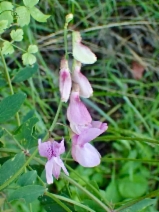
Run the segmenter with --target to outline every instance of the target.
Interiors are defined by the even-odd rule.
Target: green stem
[[[51,126],[50,127],[49,132],[52,132],[55,127],[59,114],[62,106],[62,101],[59,102],[61,103],[59,103],[57,111],[55,117]],[[47,140],[48,137],[48,133],[47,133],[43,140]]]
[[[86,194],[95,202],[102,208],[106,211],[109,212],[111,212],[111,209],[110,209],[104,204],[96,197],[86,189],[82,186],[69,177],[62,173],[61,172],[61,176],[73,185],[80,189],[82,191]]]
[[[14,42],[12,40],[11,45],[25,53],[28,52],[23,49],[12,43]],[[6,42],[4,41],[8,41],[7,40],[0,38],[0,40]]]
[[[45,192],[45,195],[49,197],[55,201],[56,203],[57,201],[57,205],[58,204],[68,212],[72,212],[64,203],[59,200],[59,198],[55,197],[54,194],[48,193],[50,192]]]
[[[7,81],[8,82],[11,94],[13,95],[14,93],[13,87],[11,81],[8,70],[5,60],[4,56],[3,55],[1,50],[0,49],[0,53],[2,61],[4,68],[5,73]],[[19,115],[20,114],[16,113],[16,117],[18,126],[20,126],[20,120]]]
[[[11,153],[19,153],[20,151],[16,149],[12,149],[4,148],[0,148],[0,152]]]
[[[52,194],[48,192],[45,193],[45,194],[50,197],[54,200],[53,198],[55,198],[55,197],[60,200],[62,200],[69,203],[76,205],[87,210],[87,211],[94,212],[95,212],[95,211],[88,207],[80,203],[70,199],[63,196]]]
[[[67,37],[67,31],[68,23],[66,22],[64,26],[64,40],[65,54],[65,59],[68,60],[68,50]]]
[[[138,198],[134,200],[129,202],[123,206],[115,210],[114,212],[119,212],[123,210],[124,209],[128,208],[138,202],[144,199],[149,198],[155,197],[159,195],[159,190],[155,190],[157,191],[152,191],[152,192],[144,196]]]
[[[4,128],[3,128],[6,132],[14,141],[20,149],[24,151],[25,150],[23,146],[19,143],[9,131]]]
[[[32,210],[32,204],[30,202],[29,205],[30,212],[34,212]]]
[[[131,137],[117,136],[101,136],[98,138],[96,138],[96,141],[107,141],[116,140],[114,141],[119,140],[124,140],[137,141],[144,142],[148,143],[159,144],[159,141],[154,139],[145,138],[139,137]]]

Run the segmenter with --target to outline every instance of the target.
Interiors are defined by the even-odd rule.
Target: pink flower
[[[81,39],[80,32],[76,31],[74,31],[73,34],[73,56],[74,58],[82,63],[87,64],[91,64],[95,63],[97,59],[95,54],[86,46],[81,43],[82,37]]]
[[[80,71],[81,67],[81,63],[77,61],[76,61],[74,65],[74,69],[72,75],[72,79],[76,84],[77,82],[80,88],[80,96],[84,97],[85,98],[90,98],[88,97],[92,96],[93,92],[93,90],[91,86],[91,85],[88,80]]]
[[[69,98],[71,89],[72,83],[70,72],[68,66],[68,61],[66,59],[62,59],[61,62],[60,73],[59,80],[59,84],[61,96],[61,100],[64,102],[67,102]]]
[[[67,117],[70,123],[70,125],[73,131],[78,134],[79,133],[77,132],[82,130],[79,128],[83,128],[82,129],[90,125],[92,119],[86,107],[81,101],[79,96],[79,92],[73,90],[71,93],[70,98],[70,102],[67,111]]]
[[[52,175],[57,179],[58,179],[60,174],[61,168],[62,168],[66,175],[70,175],[69,174],[67,170],[64,165],[63,161],[60,158],[60,154],[63,154],[65,151],[64,143],[64,139],[59,143],[55,141],[50,141],[52,140],[42,143],[41,144],[41,139],[38,139],[38,144],[39,154],[42,156],[47,158],[48,160],[45,166],[46,174],[47,183],[49,184],[53,183],[53,179]]]
[[[79,163],[81,165],[85,167],[92,167],[96,166],[100,164],[100,154],[92,145],[88,143],[97,137],[105,131],[106,131],[108,127],[106,123],[103,123],[99,121],[92,121],[91,126],[88,127],[82,130],[81,131],[79,135],[75,134],[72,137],[72,143],[73,141],[72,148],[72,155],[73,159]]]

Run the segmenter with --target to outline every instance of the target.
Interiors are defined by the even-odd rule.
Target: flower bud
[[[80,89],[80,96],[86,98],[90,98],[88,97],[92,96],[93,92],[93,90],[91,86],[91,85],[88,80],[80,71],[81,67],[81,63],[77,61],[74,64],[74,69],[72,74],[72,78],[73,82],[77,83],[79,85]]]
[[[66,15],[65,19],[66,17],[66,23],[69,23],[73,18],[73,14],[71,13],[67,15]]]
[[[73,57],[77,60],[84,64],[91,64],[95,63],[97,59],[95,54],[86,46],[81,43],[82,37],[81,39],[80,32],[76,31],[74,31],[73,34]]]
[[[62,59],[61,62],[60,73],[59,80],[59,84],[61,96],[61,100],[64,102],[67,102],[69,98],[72,84],[72,82],[69,68],[68,67],[68,61],[66,59]]]

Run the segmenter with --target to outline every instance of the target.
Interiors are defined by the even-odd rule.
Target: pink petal
[[[81,165],[85,167],[92,167],[96,166],[100,164],[100,157],[101,157],[99,153],[91,144],[87,143],[82,147],[81,147],[78,145],[73,145],[72,148],[72,155],[73,159],[79,163]]]
[[[98,122],[92,122],[93,124],[94,125],[82,131],[78,137],[77,142],[80,145],[84,145],[84,144],[93,140],[101,134],[108,128],[106,123]],[[100,128],[95,128],[94,126],[98,127]]]
[[[53,182],[52,172],[54,163],[53,162],[53,158],[49,159],[51,160],[48,160],[45,166],[46,174],[46,179],[48,184],[52,184]]]
[[[57,165],[56,158],[57,157],[53,157],[52,162],[53,160],[53,164],[52,173],[55,178],[58,179],[60,174],[61,169],[61,165],[60,167],[58,163]]]
[[[105,131],[109,128],[108,127],[107,123],[103,123],[99,121],[92,121],[92,123],[91,123],[93,128],[98,128]]]
[[[63,154],[65,152],[64,139],[62,139],[60,143],[59,143],[55,141],[52,142],[53,155],[57,157],[58,156],[61,154]]]
[[[69,174],[63,162],[60,158],[61,157],[55,157],[54,160],[58,166],[60,166],[62,168],[66,175],[70,175]]]
[[[38,147],[39,153],[40,155],[49,159],[51,159],[52,155],[52,146],[51,141],[46,141],[48,142],[41,143],[41,139],[38,139]]]
[[[72,83],[70,72],[68,66],[68,62],[64,59],[62,60],[61,61],[61,67],[59,79],[59,84],[61,96],[61,99],[63,102],[67,102],[69,98],[71,89]]]
[[[70,103],[67,110],[67,117],[70,123],[71,122],[72,124],[79,125],[87,125],[91,123],[92,119],[86,107],[81,101],[79,97],[79,93],[77,92],[72,91],[71,94],[70,99]]]
[[[70,123],[71,130],[78,135],[80,135],[83,130],[88,128],[92,125],[91,124],[83,125],[78,124],[80,125],[76,125],[72,123]]]
[[[92,96],[93,92],[93,90],[91,86],[91,85],[88,80],[80,71],[80,64],[76,62],[75,65],[75,69],[72,74],[72,79],[76,84],[77,82],[80,88],[80,96],[81,96],[85,98],[90,98],[88,97]]]

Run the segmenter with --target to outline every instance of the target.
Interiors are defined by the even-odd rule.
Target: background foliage
[[[65,1],[53,0],[41,1],[36,5],[37,1],[30,1],[29,5],[20,1],[12,1],[13,5],[20,5],[13,14],[8,10],[3,18],[0,14],[0,20],[5,20],[7,15],[8,22],[0,22],[1,33],[5,30],[1,38],[1,50],[6,59],[7,67],[14,89],[15,94],[10,97],[10,90],[6,79],[4,61],[0,60],[0,89],[1,93],[0,112],[0,121],[1,125],[0,132],[0,205],[1,211],[35,211],[39,212],[50,211],[77,211],[81,212],[90,211],[106,211],[86,192],[89,192],[96,198],[116,211],[129,212],[158,212],[158,176],[159,168],[158,163],[159,145],[158,136],[159,123],[158,119],[159,115],[158,74],[159,69],[158,54],[159,45],[158,32],[159,2],[154,0],[149,1],[133,0],[127,1],[107,0]],[[70,173],[70,180],[63,176],[46,190],[44,167],[45,161],[41,159],[35,151],[37,144],[37,138],[45,136],[55,116],[60,99],[59,95],[58,78],[60,60],[64,53],[63,30],[65,22],[65,16],[69,13],[74,13],[74,20],[69,24],[68,41],[69,53],[71,49],[71,29],[80,30],[84,43],[90,47],[97,56],[98,60],[95,64],[83,66],[82,70],[89,79],[94,89],[94,96],[90,99],[84,99],[94,120],[106,121],[109,125],[108,131],[93,142],[96,147],[103,156],[101,165],[90,169],[79,166],[71,159],[70,155],[64,155],[64,160]],[[68,151],[70,147],[67,127],[62,126],[67,124],[66,117],[66,104],[64,104],[58,120],[58,124],[52,133],[53,138],[59,140],[64,134]],[[17,129],[17,120],[14,115],[19,111],[21,125]],[[36,14],[37,8],[44,13],[40,18]],[[18,23],[23,30],[15,35]],[[9,21],[14,25],[6,30]],[[32,64],[37,61],[32,67],[24,65]],[[16,17],[20,17],[21,12],[23,20]],[[0,11],[4,12],[2,5]]]

